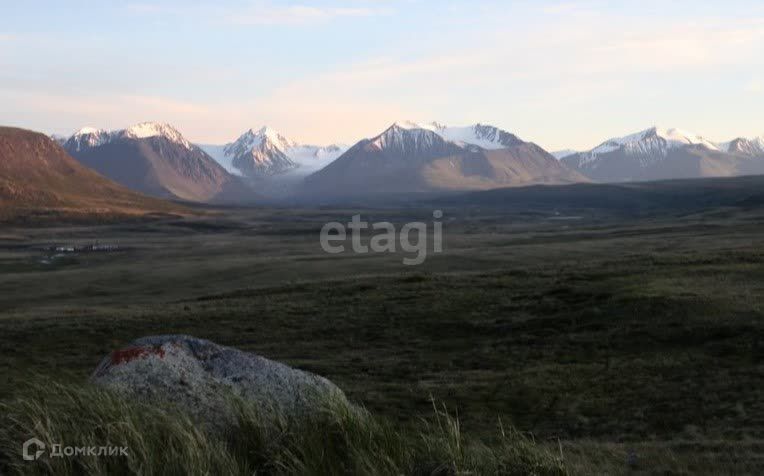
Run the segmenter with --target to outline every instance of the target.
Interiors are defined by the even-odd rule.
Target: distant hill
[[[436,124],[424,125],[402,122],[396,123],[376,137],[360,141],[323,169],[308,177],[301,192],[306,195],[321,196],[359,196],[446,191],[481,190],[502,187],[545,183],[553,184],[589,181],[584,176],[566,167],[539,146],[523,141],[514,135],[491,126],[482,125],[454,128]]]
[[[166,124],[150,123],[141,123],[126,129],[112,132],[91,128],[83,128],[65,142],[64,147],[74,157],[83,164],[133,190],[157,197],[209,203],[245,203],[254,201],[257,197],[251,188],[247,186],[238,178],[232,175],[200,148],[187,141],[177,130]]]
[[[498,189],[444,196],[428,200],[429,206],[488,207],[507,210],[529,212],[537,211],[566,213],[584,211],[607,212],[633,214],[663,212],[687,212],[718,207],[756,207],[764,205],[764,175],[735,177],[673,180],[611,184],[576,184],[560,186],[536,186]]]
[[[78,215],[140,215],[152,213],[190,213],[187,209],[175,204],[152,198],[133,192],[87,168],[74,159],[54,140],[43,134],[16,128],[0,127],[0,218],[4,219],[36,213],[54,213]]]

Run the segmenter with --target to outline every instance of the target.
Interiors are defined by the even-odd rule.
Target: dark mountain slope
[[[506,139],[498,148],[487,149],[474,144],[447,140],[436,130],[421,128],[415,125],[407,127],[395,124],[375,138],[362,140],[325,168],[307,178],[302,191],[303,195],[347,197],[457,190],[471,190],[524,185],[535,183],[568,183],[588,180],[580,174],[567,168],[537,145],[522,141],[506,133],[502,137]]]
[[[232,175],[200,148],[189,143],[173,128],[165,124],[143,123],[124,130],[111,133],[105,138],[79,137],[77,142],[70,140],[67,144],[70,153],[80,162],[130,189],[156,197],[177,199],[198,202],[233,202],[240,203],[251,202],[257,198],[253,191],[238,178]]]
[[[156,212],[167,213],[188,213],[188,210],[178,205],[147,197],[129,190],[87,168],[74,159],[56,142],[43,134],[21,129],[0,127],[0,216],[5,218],[37,212],[52,211],[82,215],[103,215],[112,214],[137,215]]]

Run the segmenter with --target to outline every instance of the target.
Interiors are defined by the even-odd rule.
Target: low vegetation
[[[501,210],[444,210],[445,252],[416,267],[402,267],[400,255],[327,255],[320,250],[318,232],[325,221],[348,220],[356,210],[242,211],[212,218],[117,224],[98,227],[4,228],[0,252],[0,401],[17,406],[31,374],[77,386],[84,383],[104,354],[140,336],[181,332],[256,353],[326,376],[371,413],[382,428],[416,444],[416,454],[452,453],[423,449],[426,435],[439,435],[431,398],[446,405],[457,418],[467,472],[474,457],[495,469],[510,448],[521,448],[510,428],[522,431],[533,455],[553,456],[570,474],[762,474],[764,466],[764,309],[761,298],[764,293],[764,215],[756,207],[690,211],[628,219],[582,210],[561,213],[577,220],[555,220],[539,212],[503,216]],[[114,253],[78,253],[50,264],[40,264],[50,245],[82,245],[96,241],[120,246]],[[363,210],[364,218],[399,222],[432,217],[432,210]],[[230,440],[221,439],[236,460],[264,468],[261,457],[240,458]],[[52,390],[25,401],[55,400]],[[268,461],[294,461],[276,450]],[[314,461],[311,455],[299,455],[300,462]],[[15,415],[35,415],[25,410],[14,410]],[[432,457],[438,465],[452,458]]]
[[[362,409],[337,402],[325,402],[317,407],[315,414],[293,420],[272,411],[265,413],[244,402],[236,402],[238,425],[223,433],[203,430],[179,411],[124,400],[110,392],[87,386],[70,386],[40,380],[15,401],[2,405],[0,420],[0,471],[4,474],[162,474],[166,475],[251,474],[274,475],[433,475],[488,474],[553,476],[568,474],[560,456],[549,449],[541,447],[513,429],[502,429],[490,445],[463,435],[458,421],[443,408],[434,406],[433,418],[421,420],[415,429],[402,430]],[[115,446],[127,448],[126,455],[96,457],[85,455],[69,458],[48,455],[54,444],[79,447]],[[20,443],[33,436],[44,442],[48,451],[36,462],[22,461]]]

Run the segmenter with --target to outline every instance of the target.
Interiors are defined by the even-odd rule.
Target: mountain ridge
[[[199,145],[230,172],[253,179],[265,179],[290,174],[305,175],[319,169],[340,155],[345,149],[341,145],[333,144],[326,146],[319,146],[299,143],[286,137],[268,126],[263,126],[258,129],[251,128],[244,132],[235,141],[222,145]]]
[[[185,200],[195,202],[227,203],[232,202],[247,202],[256,199],[254,192],[237,178],[230,174],[204,151],[187,140],[173,127],[165,123],[143,122],[127,128],[110,132],[93,128],[84,128],[76,133],[64,144],[64,148],[81,163],[133,190],[156,197]]]
[[[446,126],[434,125],[422,127],[412,122],[396,122],[376,136],[361,140],[326,167],[306,178],[303,193],[308,195],[353,196],[368,194],[417,193],[441,190],[473,190],[536,183],[568,183],[588,180],[576,172],[569,170],[538,145],[523,141],[513,134],[491,126],[477,125],[459,129],[459,141],[449,140]],[[489,149],[476,145],[488,141]]]
[[[764,161],[746,160],[757,156],[728,151],[742,142],[732,141],[726,145],[715,143],[701,136],[674,128],[664,129],[652,127],[639,132],[607,140],[591,150],[575,153],[561,158],[562,162],[593,180],[601,182],[618,182],[742,175],[764,173]]]
[[[44,134],[19,128],[0,127],[0,218],[11,218],[15,216],[26,216],[39,212],[81,216],[132,215],[143,215],[153,213],[189,214],[189,210],[181,206],[136,193],[112,181],[81,164],[67,153],[62,146]]]

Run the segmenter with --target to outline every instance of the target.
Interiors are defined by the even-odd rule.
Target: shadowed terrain
[[[12,398],[17,387],[35,373],[69,382],[83,382],[104,354],[141,335],[188,333],[266,356],[326,376],[374,413],[408,426],[432,411],[431,397],[457,411],[463,430],[491,438],[500,419],[556,448],[558,439],[569,464],[581,474],[626,472],[626,454],[634,448],[645,461],[644,475],[672,471],[713,474],[732,472],[753,474],[762,464],[764,429],[762,306],[764,214],[759,205],[705,207],[682,205],[662,212],[603,209],[582,206],[588,199],[586,192],[574,209],[543,206],[521,212],[502,207],[444,206],[445,252],[429,255],[423,266],[402,266],[403,254],[325,254],[319,246],[318,231],[327,221],[348,221],[356,212],[369,221],[432,222],[432,208],[287,210],[277,209],[222,210],[217,216],[101,226],[6,227],[0,240],[0,372],[7,377],[0,387],[0,398]],[[109,253],[49,251],[51,245],[82,245],[95,242],[120,246]],[[749,190],[724,200],[745,201]],[[710,188],[730,191],[730,185],[720,181]]]
[[[73,156],[83,164],[133,190],[153,196],[168,199],[178,199],[199,202],[238,203],[252,203],[257,197],[253,191],[237,178],[228,173],[224,168],[202,150],[196,147],[188,148],[162,137],[151,137],[138,139],[123,138],[99,146],[72,152]]]
[[[62,147],[43,134],[15,128],[0,127],[0,221],[14,218],[33,219],[35,215],[45,216],[92,217],[138,216],[153,213],[166,213],[187,214],[191,211],[175,204],[147,197],[131,191],[105,178],[80,164],[66,153]]]

